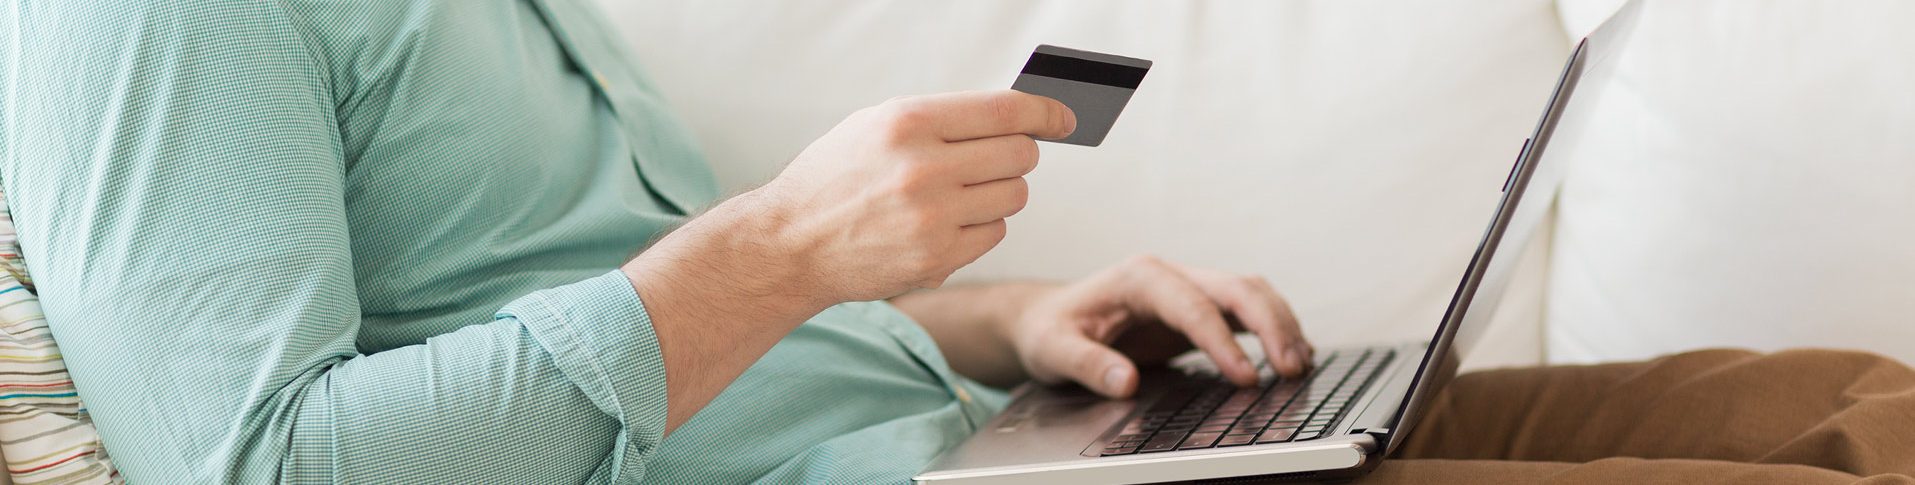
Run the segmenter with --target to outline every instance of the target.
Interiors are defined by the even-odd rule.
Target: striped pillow
[[[45,320],[22,258],[4,195],[0,193],[0,266],[6,270],[0,277],[0,332],[0,392],[0,450],[13,484],[62,483],[122,483],[122,479],[113,467],[74,387]]]

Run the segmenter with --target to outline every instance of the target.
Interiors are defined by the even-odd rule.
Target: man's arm
[[[1008,388],[1029,379],[1009,338],[1009,326],[1020,320],[1020,315],[1033,301],[1047,296],[1058,288],[1058,284],[1035,282],[1008,282],[1004,283],[964,285],[910,293],[889,299],[890,303],[919,323],[931,336],[956,372],[990,386]]]

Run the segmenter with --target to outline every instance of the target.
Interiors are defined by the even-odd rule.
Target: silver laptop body
[[[1584,105],[1596,96],[1600,82],[1578,91],[1579,80],[1606,67],[1634,26],[1640,2],[1631,0],[1573,50],[1534,132],[1525,143],[1506,181],[1494,216],[1432,340],[1322,353],[1310,378],[1281,380],[1267,374],[1260,389],[1226,390],[1202,357],[1188,358],[1168,369],[1146,371],[1134,400],[1106,400],[1079,387],[1026,385],[1014,391],[1010,405],[969,438],[934,461],[913,480],[927,484],[1148,483],[1251,477],[1279,480],[1317,480],[1356,477],[1371,470],[1403,442],[1438,392],[1455,376],[1461,359],[1489,322],[1523,249],[1548,212],[1566,167],[1539,163],[1573,95]],[[1268,425],[1255,425],[1251,418],[1264,419],[1258,412],[1273,414]],[[1252,429],[1254,442],[1241,443]],[[1515,248],[1499,257],[1498,247]]]

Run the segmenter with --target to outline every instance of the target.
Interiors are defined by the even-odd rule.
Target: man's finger
[[[937,288],[942,286],[946,279],[956,271],[970,264],[1001,242],[1007,233],[1007,224],[1003,219],[961,227],[955,241],[945,254],[953,255],[952,259],[943,260],[944,266],[927,269],[933,272],[928,279],[917,282],[917,286],[924,288]]]
[[[935,120],[933,129],[943,140],[954,142],[1014,134],[1053,139],[1066,137],[1075,129],[1076,119],[1071,110],[1059,101],[1049,98],[1011,90],[973,91],[922,96],[905,100],[911,109],[922,110]]]
[[[1214,361],[1222,374],[1237,384],[1246,386],[1255,385],[1258,379],[1255,368],[1237,342],[1214,301],[1187,279],[1182,273],[1159,261],[1145,258],[1138,263],[1137,281],[1127,286],[1132,292],[1130,300],[1132,309],[1156,316],[1169,326],[1178,330]]]
[[[1272,303],[1272,310],[1279,323],[1288,328],[1289,334],[1295,337],[1292,341],[1291,348],[1297,352],[1305,363],[1314,362],[1315,349],[1305,336],[1301,328],[1300,321],[1289,302],[1272,286],[1265,280],[1259,278],[1254,281],[1256,289],[1267,296],[1266,300]]]
[[[1036,376],[1041,380],[1070,379],[1099,394],[1112,398],[1122,398],[1130,396],[1136,389],[1138,377],[1137,369],[1133,363],[1119,352],[1082,334],[1066,333],[1046,341],[1043,348],[1034,355],[1034,367],[1047,370]]]
[[[959,257],[956,266],[950,269],[954,271],[973,262],[1001,242],[1007,234],[1008,227],[1006,221],[998,219],[978,224],[969,225],[961,228],[954,249]]]
[[[1028,184],[1025,178],[1019,177],[999,180],[966,187],[960,191],[957,200],[962,202],[957,209],[960,226],[966,226],[1000,220],[1014,215],[1025,207],[1028,197]]]
[[[1287,304],[1257,278],[1248,278],[1215,270],[1190,267],[1173,263],[1172,265],[1188,276],[1203,291],[1232,312],[1245,327],[1257,336],[1265,352],[1266,359],[1279,374],[1292,377],[1301,375],[1308,367],[1308,357],[1301,349],[1302,338],[1294,318],[1287,310]]]
[[[1040,153],[1036,143],[1031,137],[1020,134],[1012,134],[952,143],[944,147],[945,153],[940,159],[962,185],[972,185],[1027,175],[1037,167]]]

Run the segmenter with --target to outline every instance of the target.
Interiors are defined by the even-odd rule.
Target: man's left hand
[[[1055,289],[1033,300],[1001,328],[1029,376],[1044,382],[1075,381],[1100,394],[1115,398],[1127,397],[1136,391],[1139,364],[1159,365],[1195,346],[1208,355],[1225,378],[1239,385],[1252,386],[1258,381],[1256,368],[1232,334],[1238,329],[1255,333],[1273,370],[1285,376],[1301,375],[1307,368],[1315,349],[1305,341],[1290,306],[1263,278],[1183,265],[1141,255],[1085,279]]]

